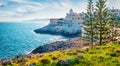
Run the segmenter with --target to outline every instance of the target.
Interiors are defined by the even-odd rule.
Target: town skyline
[[[41,0],[7,0],[3,1],[5,0],[0,0],[0,21],[21,21],[28,20],[37,19],[52,18],[61,18],[65,17],[66,13],[68,13],[69,9],[73,9],[74,11],[78,13],[85,12],[86,12],[87,5],[87,1],[89,0],[43,0],[45,1]],[[111,9],[114,5],[114,8],[119,9],[120,7],[119,5],[120,1],[116,0],[108,0],[107,4]],[[93,2],[95,2],[98,0],[93,0]]]

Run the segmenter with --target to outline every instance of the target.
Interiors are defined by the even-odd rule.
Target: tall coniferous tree
[[[103,42],[103,38],[104,40],[104,41],[108,39],[108,36],[110,32],[109,25],[109,16],[107,11],[106,2],[108,0],[99,0],[95,3],[97,3],[96,6],[96,10],[97,18],[96,16],[97,22],[96,20],[97,24],[98,30],[99,35],[98,33],[99,37],[98,35],[99,41],[100,46]]]
[[[112,39],[110,39],[113,43],[115,41],[115,37],[119,36],[119,32],[116,28],[118,27],[116,26],[115,25],[116,21],[115,23],[116,19],[115,11],[114,6],[110,14],[111,20],[110,24],[111,28],[111,37],[110,38]]]
[[[86,37],[86,38],[90,39],[91,43],[92,46],[93,44],[93,33],[94,35],[93,30],[93,19],[94,15],[93,17],[94,9],[94,8],[92,0],[88,0],[87,11],[87,13],[85,15],[84,22],[83,23],[84,33]]]
[[[111,39],[113,43],[114,41],[114,39],[115,27],[114,23],[116,19],[115,18],[115,13],[113,12],[115,12],[114,8],[113,8],[110,14],[111,20]]]

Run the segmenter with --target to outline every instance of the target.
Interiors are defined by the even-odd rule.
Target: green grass
[[[24,60],[19,59],[21,58],[12,60],[12,64],[8,65],[9,66],[20,66],[18,65],[27,66],[31,65],[38,66],[120,66],[120,44],[108,44],[106,45],[98,46],[94,46],[90,48],[87,50],[82,50],[78,49],[72,50],[63,50],[51,52],[44,53],[43,55],[37,54],[31,55],[31,58],[29,58],[25,57]]]

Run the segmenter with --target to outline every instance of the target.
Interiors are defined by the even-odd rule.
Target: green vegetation
[[[96,29],[97,27],[96,31],[99,36],[98,35],[99,43],[100,45],[104,43],[102,42],[106,42],[108,40],[110,33],[110,29],[109,25],[110,27],[109,21],[110,17],[109,19],[109,13],[108,15],[106,4],[106,0],[98,0],[96,3],[96,10],[95,8],[96,12]]]
[[[94,28],[93,29],[94,22],[93,24],[94,20],[94,17],[93,19],[94,15],[93,12],[94,14],[94,9],[92,0],[87,0],[89,1],[88,4],[87,9],[87,13],[85,14],[85,18],[82,19],[84,19],[83,26],[82,26],[84,29],[85,30],[84,33],[86,36],[85,37],[90,39],[92,46],[93,44],[93,36],[94,30],[93,32]]]
[[[8,66],[21,66],[19,65],[26,66],[120,66],[120,44],[105,44],[107,45],[97,46],[93,46],[88,49],[89,50],[84,49],[82,50],[78,49],[74,50],[63,50],[51,52],[46,53],[42,54],[34,54],[29,57],[25,56],[24,55],[24,59],[20,58],[16,59],[13,59],[11,64],[9,65],[5,65]]]
[[[87,32],[85,33],[88,37],[86,38],[90,39],[92,46],[90,46],[90,48],[83,49],[65,50],[60,50],[52,52],[49,52],[41,54],[33,54],[17,57],[19,58],[15,58],[10,61],[3,61],[5,62],[0,64],[0,65],[7,66],[120,66],[120,44],[115,44],[114,42],[114,38],[118,36],[116,29],[115,31],[114,29],[116,25],[116,28],[120,27],[120,23],[116,22],[113,21],[115,21],[114,14],[111,15],[111,18],[109,13],[108,15],[106,4],[106,0],[98,0],[96,3],[96,8],[94,12],[93,8],[93,4],[92,0],[89,0],[88,5],[87,13],[86,15],[85,22],[83,22],[83,25],[88,27],[84,27],[84,30]],[[93,45],[93,39],[95,39],[99,40],[99,45]],[[111,40],[113,42],[112,44],[108,44]]]
[[[120,22],[114,22],[114,25],[118,28],[120,28]]]
[[[119,33],[118,30],[115,29],[119,28],[117,26],[119,25],[115,24],[118,22],[115,22],[116,20],[114,12],[114,8],[112,13],[108,13],[108,9],[106,4],[106,0],[99,0],[96,2],[95,9],[94,9],[93,5],[94,7],[92,0],[88,0],[88,5],[87,12],[84,19],[83,25],[84,31],[84,35],[85,33],[84,37],[90,40],[92,42],[89,44],[93,44],[95,41],[99,41],[100,46],[101,44],[105,44],[111,41],[114,42],[115,42],[116,39],[115,39],[118,35],[119,37]]]

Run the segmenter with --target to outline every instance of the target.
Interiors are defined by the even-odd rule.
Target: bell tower
[[[69,13],[73,13],[73,11],[74,10],[70,9]]]

